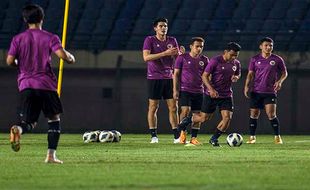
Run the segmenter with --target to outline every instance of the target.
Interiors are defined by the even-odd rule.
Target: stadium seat
[[[153,20],[147,19],[140,19],[135,22],[135,25],[132,32],[133,35],[147,35],[153,27]]]
[[[167,8],[174,11],[178,9],[181,1],[179,0],[164,0],[160,1],[162,2],[162,7]]]
[[[178,12],[176,16],[176,19],[191,19],[195,18],[196,10],[197,9],[187,8],[181,8]]]
[[[265,21],[261,29],[261,32],[265,32],[276,33],[280,27],[282,22],[279,20],[265,20]]]
[[[192,21],[188,20],[175,19],[171,27],[170,26],[170,31],[169,33],[173,35],[185,35],[190,27],[191,22]]]
[[[154,9],[153,7],[143,7],[140,12],[138,18],[141,19],[150,19],[154,20],[157,17],[158,9]]]
[[[158,12],[157,17],[163,17],[168,19],[169,24],[170,24],[172,23],[176,13],[174,13],[176,12],[170,9],[165,7],[166,8],[161,8]]]
[[[227,21],[228,22],[229,21],[223,20],[213,20],[210,22],[210,26],[208,31],[213,31],[211,32],[218,31],[225,31],[227,29],[228,25]]]
[[[199,36],[203,35],[202,36],[207,34],[207,32],[209,25],[209,21],[205,20],[196,20],[196,19],[191,22],[191,25],[188,31],[191,34],[195,36]]]
[[[257,33],[259,32],[264,22],[263,20],[251,19],[249,19],[246,21],[246,25],[244,29],[244,32]]]

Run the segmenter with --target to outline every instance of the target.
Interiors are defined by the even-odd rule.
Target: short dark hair
[[[259,42],[260,45],[265,42],[268,42],[273,43],[275,42],[271,39],[273,38],[267,37],[263,37],[265,38],[262,38]]]
[[[163,18],[157,18],[153,23],[153,27],[156,27],[157,26],[159,22],[164,22],[168,24],[168,19],[161,17]]]
[[[241,49],[241,47],[238,43],[234,42],[230,42],[226,45],[225,50],[231,51],[229,50],[232,50],[236,52],[240,51]]]
[[[24,21],[28,24],[33,24],[40,23],[44,18],[44,13],[43,8],[38,5],[34,4],[30,4],[28,5],[27,5],[23,8],[22,13]]]
[[[195,41],[202,42],[206,41],[201,37],[194,37],[192,38],[191,39],[190,45],[191,43],[191,45],[194,44]]]

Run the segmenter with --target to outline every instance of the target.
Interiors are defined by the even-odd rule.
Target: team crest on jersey
[[[275,65],[275,61],[270,61],[270,65],[273,66]]]
[[[236,71],[237,69],[236,65],[235,67],[234,65],[232,68],[233,71]]]
[[[168,44],[167,47],[168,49],[173,48],[173,45],[172,44]]]
[[[204,62],[203,61],[199,61],[199,65],[202,66],[204,66]]]

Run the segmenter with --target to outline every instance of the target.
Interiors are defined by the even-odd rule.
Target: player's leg
[[[190,115],[191,107],[190,97],[190,93],[181,91],[180,93],[179,100],[178,99],[180,108],[181,107],[180,119],[182,122],[182,120]],[[187,130],[186,127],[188,126],[178,126],[178,129],[180,133],[179,142],[179,143],[184,144],[186,143]]]
[[[173,97],[173,80],[171,79],[165,79],[167,80],[163,80],[163,91],[162,96],[164,100],[165,98],[168,107],[169,115],[169,120],[174,136],[174,142],[178,141],[179,137],[178,125],[179,121],[178,110],[177,102]]]
[[[264,109],[263,98],[260,94],[256,93],[251,93],[250,102],[250,109],[249,126],[249,131],[250,135],[249,140],[245,143],[251,144],[255,144],[256,142],[256,136],[257,122],[260,115],[260,109]]]
[[[148,126],[150,131],[151,137],[151,142],[149,143],[158,143],[157,130],[157,113],[159,106],[159,102],[162,97],[163,85],[163,84],[162,80],[148,80],[148,104],[148,115],[147,113]]]
[[[266,104],[265,107],[266,113],[269,120],[272,128],[273,128],[274,132],[274,140],[275,144],[283,144],[282,137],[281,139],[280,132],[280,123],[278,117],[277,119],[276,110],[276,104],[274,103],[272,104]]]
[[[233,102],[232,98],[222,98],[216,100],[220,111],[221,115],[222,118],[217,127],[214,133],[208,142],[214,146],[220,146],[218,142],[218,138],[226,131],[230,124],[232,118],[233,112]]]
[[[56,157],[56,152],[58,145],[61,132],[60,119],[60,115],[63,111],[62,105],[57,93],[57,92],[52,91],[40,90],[40,95],[43,100],[43,105],[42,110],[44,114],[47,119],[48,125],[47,137],[48,141],[48,148],[46,157],[45,162],[48,163],[54,163],[61,164],[64,162],[60,160]]]
[[[168,105],[169,116],[169,120],[171,127],[173,131],[174,137],[174,141],[177,141],[179,138],[179,132],[177,126],[178,120],[179,120],[177,112],[178,112],[177,109],[178,111],[177,107],[177,103],[175,99],[166,99],[167,107]]]
[[[23,90],[20,94],[20,108],[18,118],[19,121],[11,127],[10,132],[10,141],[12,149],[16,152],[20,150],[20,139],[22,134],[29,132],[36,126],[41,110],[42,102],[36,96],[35,90],[31,89],[25,89],[27,90]]]
[[[191,97],[191,108],[193,113],[193,117],[195,117],[197,115],[199,117],[201,109],[201,107],[203,100],[203,95],[201,94],[193,94]],[[195,145],[200,145],[203,144],[199,142],[197,138],[199,130],[200,130],[201,122],[193,122],[192,126],[191,127],[191,138],[190,143],[194,144]]]
[[[157,130],[157,113],[159,106],[159,100],[157,100],[149,99],[148,112],[148,116],[147,116],[149,128],[151,135],[151,143],[158,143]]]

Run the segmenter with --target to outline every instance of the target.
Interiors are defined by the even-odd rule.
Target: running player
[[[224,133],[229,126],[232,118],[233,112],[233,98],[232,83],[238,81],[241,75],[241,69],[240,62],[236,59],[238,56],[241,49],[240,45],[234,42],[227,43],[227,45],[222,55],[219,55],[212,58],[206,68],[202,76],[203,83],[207,87],[204,91],[204,97],[201,112],[199,115],[193,115],[193,117],[185,117],[179,125],[181,127],[186,126],[194,122],[204,122],[211,119],[217,107],[218,107],[222,118],[217,127],[215,132],[208,142],[214,146],[221,146],[218,142],[218,138]]]
[[[180,120],[189,115],[191,111],[194,115],[200,113],[203,96],[203,84],[201,76],[205,68],[209,61],[207,57],[201,54],[203,50],[204,44],[204,39],[200,37],[195,37],[191,39],[190,48],[190,52],[179,56],[176,60],[174,72],[174,99],[178,100],[181,107]],[[191,138],[190,143],[197,145],[202,144],[197,140],[197,135],[200,128],[201,123],[194,123],[191,127]],[[186,142],[186,126],[179,129],[181,131],[180,138],[180,143],[185,144]]]
[[[19,113],[19,121],[11,127],[10,134],[10,140],[12,148],[16,152],[20,150],[20,140],[21,134],[31,131],[36,125],[41,111],[42,110],[48,121],[48,149],[45,161],[47,163],[55,163],[62,164],[63,162],[56,157],[56,151],[60,135],[60,114],[63,111],[61,103],[57,93],[57,79],[51,68],[51,52],[54,52],[58,57],[63,59],[69,63],[75,63],[75,59],[73,55],[66,51],[62,46],[59,37],[42,29],[42,25],[44,17],[44,11],[40,6],[32,4],[24,7],[22,12],[24,20],[28,26],[27,30],[15,36],[12,40],[7,58],[7,64],[18,68],[18,86],[21,99],[21,109]]]

